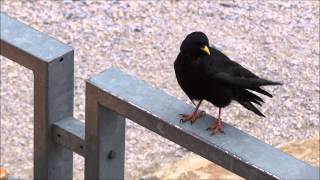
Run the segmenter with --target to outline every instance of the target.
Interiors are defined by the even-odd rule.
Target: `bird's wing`
[[[224,83],[244,88],[255,88],[260,86],[271,85],[280,85],[281,83],[268,80],[260,78],[250,71],[243,67],[239,64],[231,60],[221,59],[217,59],[217,63],[212,63],[211,66],[207,66],[209,72],[213,72],[215,73],[210,75],[214,77],[214,78]],[[209,70],[212,69],[215,68],[215,70]]]
[[[232,61],[228,57],[218,50],[214,48],[211,48],[212,55],[209,57],[204,57],[200,60],[193,63],[194,67],[197,72],[203,72],[205,73],[200,73],[203,79],[208,79],[216,81],[220,81],[221,83],[252,90],[256,91],[269,96],[270,94],[259,88],[259,86],[272,85],[281,85],[281,83],[268,80],[260,78],[253,73],[242,66],[236,62]]]
[[[257,77],[250,77],[233,75],[225,72],[220,72],[216,74],[215,75],[215,79],[220,80],[221,82],[240,87],[245,88],[253,88],[261,86],[270,85],[281,85],[281,83],[268,80]]]

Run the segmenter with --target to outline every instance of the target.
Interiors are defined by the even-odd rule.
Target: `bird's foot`
[[[205,115],[205,111],[201,111],[197,112],[193,112],[192,114],[189,115],[187,114],[179,114],[181,117],[180,122],[185,122],[190,121],[191,125],[192,124],[198,119],[204,116]]]
[[[224,133],[224,130],[223,130],[221,121],[220,121],[216,122],[216,123],[211,125],[211,126],[206,129],[207,130],[211,130],[211,135],[213,135],[218,132],[223,133]]]

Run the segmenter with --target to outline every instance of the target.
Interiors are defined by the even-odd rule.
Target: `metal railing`
[[[0,54],[16,62],[33,71],[34,77],[34,168],[34,177],[37,179],[44,179],[49,177],[52,179],[72,179],[73,158],[72,151],[54,142],[52,135],[52,124],[58,121],[69,117],[73,117],[73,92],[74,72],[73,49],[66,45],[14,19],[1,12],[0,18],[1,22],[0,26],[1,30],[0,39],[1,37],[1,47]]]
[[[34,127],[34,179],[72,179],[72,151],[85,157],[85,179],[124,179],[125,125],[125,117],[188,149],[217,164],[247,179],[319,179],[319,170],[243,132],[228,124],[223,124],[225,133],[212,136],[204,130],[209,124],[213,117],[207,115],[192,126],[188,123],[180,124],[178,113],[193,111],[191,106],[149,85],[144,82],[113,68],[94,76],[86,82],[86,101],[85,124],[73,117],[73,49],[54,39],[2,13],[1,14],[1,55],[6,57],[32,70],[34,74]]]

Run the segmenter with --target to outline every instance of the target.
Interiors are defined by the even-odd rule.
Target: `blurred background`
[[[223,111],[223,120],[244,131],[272,145],[279,147],[289,142],[298,144],[307,140],[312,147],[308,152],[317,153],[309,162],[319,167],[319,7],[319,0],[267,1],[200,1],[178,0],[155,1],[149,0],[140,1],[64,0],[39,0],[35,1],[25,0],[0,0],[1,11],[73,47],[75,51],[75,104],[74,113],[76,118],[84,121],[85,93],[85,82],[89,77],[102,71],[112,65],[188,103],[188,99],[177,84],[173,68],[173,63],[179,51],[180,44],[187,34],[193,31],[204,31],[208,36],[211,44],[217,47],[231,58],[262,77],[283,82],[283,86],[265,88],[275,95],[272,99],[263,98],[266,103],[260,108],[267,118],[261,118],[246,110],[237,103],[233,103]],[[0,166],[6,167],[12,175],[25,179],[32,179],[33,137],[33,76],[32,72],[1,56],[1,121]],[[126,179],[136,179],[156,171],[160,171],[166,165],[172,165],[184,159],[189,164],[195,156],[187,150],[127,120],[126,137]],[[83,158],[75,154],[75,179],[83,179]],[[201,108],[213,116],[217,116],[218,109],[206,102]],[[197,168],[195,163],[191,170]]]

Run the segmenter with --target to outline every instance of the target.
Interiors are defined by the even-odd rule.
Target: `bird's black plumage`
[[[260,116],[264,116],[252,103],[259,105],[263,104],[263,100],[251,91],[253,91],[271,97],[273,96],[266,91],[260,88],[260,86],[273,85],[280,85],[281,83],[268,80],[261,78],[230,59],[220,51],[214,47],[210,47],[207,36],[201,32],[194,32],[189,34],[182,43],[180,48],[180,52],[174,64],[175,73],[179,84],[183,90],[191,100],[206,100],[218,107],[221,108],[228,106],[233,99],[249,110]],[[207,51],[205,47],[210,51]]]

